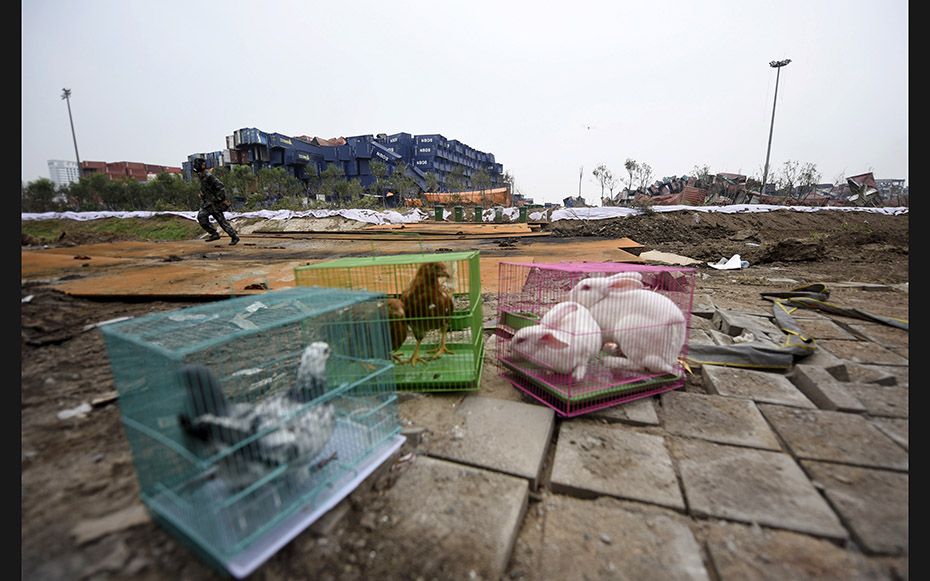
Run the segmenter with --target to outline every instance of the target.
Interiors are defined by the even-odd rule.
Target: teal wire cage
[[[341,289],[293,288],[148,315],[100,327],[105,339],[125,431],[131,447],[142,500],[156,521],[167,527],[212,564],[239,576],[248,572],[349,491],[399,446],[400,435],[390,342],[382,294]]]

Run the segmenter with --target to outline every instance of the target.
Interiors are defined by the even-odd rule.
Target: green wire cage
[[[483,317],[480,278],[479,251],[453,253],[396,255],[337,259],[302,266],[295,268],[295,281],[298,286],[356,289],[382,293],[386,296],[389,332],[395,364],[394,374],[398,390],[421,391],[473,391],[479,389],[484,354]]]
[[[214,566],[237,577],[245,576],[352,490],[402,443],[383,296],[375,293],[329,289],[293,288],[143,316],[101,327],[118,393],[122,420],[131,448],[142,499],[151,515]]]

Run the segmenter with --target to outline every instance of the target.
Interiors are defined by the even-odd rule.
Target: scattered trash
[[[722,258],[715,263],[707,262],[707,265],[718,270],[731,270],[748,268],[750,262],[741,259],[739,254],[734,254],[730,259]]]
[[[91,405],[94,407],[101,407],[110,403],[118,399],[118,392],[112,391],[101,396],[96,398],[91,401]]]
[[[461,427],[456,425],[452,430],[452,440],[459,440],[463,439],[465,435],[464,431]]]
[[[65,420],[74,417],[85,417],[92,409],[89,403],[83,402],[82,404],[74,408],[60,411],[57,415],[58,419]]]
[[[253,313],[260,309],[267,308],[267,306],[260,301],[256,301],[247,307],[245,310],[250,313]]]
[[[82,329],[86,331],[112,323],[124,321],[133,318],[132,316],[124,316],[86,325]]]
[[[78,255],[73,257],[73,258],[79,260],[91,260],[91,257],[83,255]]]
[[[684,256],[655,250],[651,250],[646,252],[642,252],[639,256],[645,260],[665,264],[686,266],[702,262],[701,261]]]
[[[35,295],[26,295],[28,296],[22,298],[21,301],[21,303],[27,303],[31,302]]]
[[[245,286],[243,290],[268,290],[268,285],[264,281],[259,283],[253,283]]]

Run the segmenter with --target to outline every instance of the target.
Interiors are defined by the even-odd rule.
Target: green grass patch
[[[176,216],[158,216],[150,218],[107,218],[87,221],[65,220],[30,220],[21,222],[22,234],[27,235],[41,244],[56,243],[59,239],[85,243],[96,241],[129,240],[158,241],[187,240],[197,238],[203,231],[197,222]]]

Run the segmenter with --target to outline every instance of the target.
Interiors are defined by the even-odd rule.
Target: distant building
[[[59,188],[78,181],[80,176],[77,163],[73,161],[59,160],[48,160],[49,173],[51,181]]]
[[[84,176],[96,174],[104,174],[111,179],[132,179],[143,182],[153,179],[159,173],[182,174],[182,169],[178,167],[124,161],[114,162],[90,161],[83,161],[81,165]]]
[[[226,138],[226,149],[211,152],[191,154],[182,164],[184,178],[191,179],[190,162],[195,158],[204,158],[208,168],[233,165],[247,165],[256,173],[264,168],[282,168],[290,175],[302,181],[309,187],[315,186],[319,175],[333,165],[348,179],[358,180],[364,188],[370,187],[378,178],[372,170],[372,162],[381,162],[390,177],[396,168],[404,167],[405,175],[413,180],[421,191],[433,193],[468,190],[487,190],[505,186],[503,165],[497,162],[493,153],[480,151],[456,139],[448,139],[439,133],[418,135],[407,133],[360,135],[327,139],[305,135],[290,136],[274,132],[267,132],[254,128],[239,128]]]

